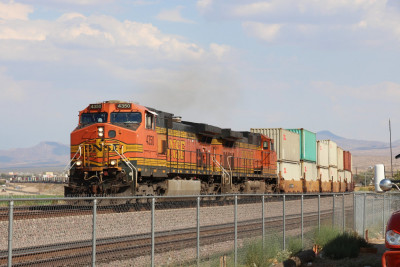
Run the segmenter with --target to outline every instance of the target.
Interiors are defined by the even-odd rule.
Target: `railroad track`
[[[57,266],[83,266],[91,263],[92,251],[92,240],[76,242],[62,243],[50,245],[17,249],[13,250],[13,266],[42,266],[46,265]],[[96,262],[110,262],[116,260],[131,259],[143,256],[150,255],[151,249],[151,233],[127,236],[101,239],[96,240]],[[180,250],[197,246],[197,227],[184,229],[155,233],[155,253]],[[234,223],[209,226],[202,226],[200,229],[200,238],[201,246],[234,240]],[[262,230],[262,223],[261,219],[238,222],[237,228],[238,239],[261,236]],[[266,218],[265,227],[266,233],[278,233],[282,231],[282,216]],[[300,232],[299,226],[301,222],[301,218],[299,214],[286,216],[286,231],[297,230]],[[305,228],[315,226],[318,219],[318,215],[315,211],[303,215]],[[8,255],[8,251],[0,251],[0,266],[7,266]],[[332,212],[321,212],[320,216],[321,222],[331,220],[332,216]]]
[[[74,204],[60,204],[50,205],[46,204],[42,205],[15,206],[13,212],[14,220],[18,220],[73,216],[89,215],[92,214],[93,207],[92,201],[87,201],[78,203],[76,200],[69,200],[62,199],[63,202],[70,201]],[[138,211],[151,211],[151,205],[146,199],[145,203],[134,203],[110,205],[103,205],[100,203],[97,207],[97,213],[99,214],[116,213]],[[171,209],[192,208],[197,206],[197,202],[195,198],[190,199],[190,201],[180,201],[164,199],[157,199],[157,210]],[[234,205],[233,197],[217,196],[215,197],[220,199],[201,200],[201,207],[208,207]],[[239,196],[238,205],[242,204],[261,203],[261,197],[250,198],[246,198],[246,196]],[[0,207],[0,221],[7,221],[9,218],[9,207]],[[266,195],[265,202],[281,202],[282,200],[281,196],[270,196]],[[298,196],[290,195],[286,197],[287,201],[295,200],[299,200],[300,195]],[[309,196],[305,195],[306,198],[313,199],[318,197],[313,195]],[[40,199],[33,199],[28,202],[41,201],[44,201]],[[322,194],[321,199],[333,196],[330,195],[326,196]],[[16,199],[15,202],[20,201]]]

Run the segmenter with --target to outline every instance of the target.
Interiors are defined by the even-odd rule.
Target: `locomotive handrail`
[[[78,153],[78,151],[80,155],[78,159],[82,156],[81,150],[81,146],[83,145],[79,145],[78,150],[71,159],[69,163],[66,166],[63,171],[64,172],[66,172],[66,170],[71,163],[75,158],[75,157]],[[75,161],[69,168],[68,171],[75,165]]]
[[[226,174],[227,175],[228,175],[230,183],[232,186],[231,180],[232,182],[232,178],[229,174],[216,159],[215,154],[214,155],[213,159],[214,163],[215,163],[221,168],[222,172]],[[221,181],[222,183],[222,178]]]
[[[122,155],[117,151],[115,146],[114,145],[114,150],[120,157],[124,162],[131,170],[132,175],[133,176],[133,168],[135,171],[135,180],[132,176],[132,182],[134,180],[135,186],[134,184],[134,187],[136,192],[137,186],[137,180],[138,172],[136,167],[127,159],[125,155],[122,154]]]

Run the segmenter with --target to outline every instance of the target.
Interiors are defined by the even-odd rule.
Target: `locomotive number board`
[[[90,104],[90,109],[97,109],[95,110],[100,109],[102,108],[102,104]]]
[[[131,104],[129,103],[118,103],[116,106],[117,109],[131,109]]]

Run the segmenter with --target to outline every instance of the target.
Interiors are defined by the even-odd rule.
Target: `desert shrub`
[[[281,248],[282,242],[282,238],[278,236],[273,235],[269,235],[265,237],[264,247],[262,241],[263,240],[253,241],[246,246],[245,257],[245,263],[244,261],[245,266],[252,266],[262,267],[271,266],[272,262],[280,262],[285,260],[290,257],[290,252],[282,252]]]
[[[318,229],[316,229],[314,231],[314,239],[313,237],[314,244],[315,244],[321,247],[325,247],[326,244],[330,242],[338,236],[339,236],[341,232],[340,230],[336,228],[332,228],[331,226],[321,226],[319,232]]]
[[[333,259],[352,258],[357,257],[359,253],[361,247],[368,247],[370,246],[365,239],[359,236],[355,233],[344,232],[323,246],[323,251],[324,255],[328,257]]]
[[[294,255],[301,251],[302,251],[302,240],[299,238],[294,238],[289,240],[288,249],[288,251],[292,254],[290,255]]]

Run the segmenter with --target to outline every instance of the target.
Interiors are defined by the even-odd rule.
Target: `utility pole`
[[[393,158],[392,154],[392,150],[391,135],[391,126],[390,117],[389,120],[389,125],[390,141],[390,151],[391,167],[391,176],[393,180],[393,171],[392,158]]]

